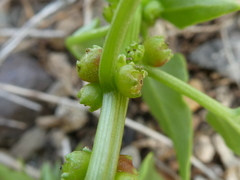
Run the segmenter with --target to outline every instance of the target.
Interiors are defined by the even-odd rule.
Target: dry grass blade
[[[24,129],[28,126],[27,125],[26,123],[17,121],[12,119],[8,119],[0,117],[0,126],[6,126],[12,128],[20,129]]]
[[[4,44],[2,49],[0,52],[0,66],[2,63],[5,59],[28,34],[30,30],[34,27],[35,27],[44,19],[54,13],[55,13],[67,5],[72,3],[76,1],[77,0],[58,0],[60,1],[55,1],[51,3],[40,11],[39,13],[34,16],[21,27],[8,41]]]
[[[42,38],[64,38],[66,37],[66,33],[62,32],[64,31],[56,30],[45,30],[35,29],[31,29],[27,35],[27,37]],[[0,30],[0,36],[3,37],[9,37],[13,36],[17,32],[20,30],[16,28],[3,28],[1,29]]]
[[[15,103],[30,109],[37,111],[41,111],[42,107],[40,104],[33,102],[22,97],[20,97],[18,96],[5,91],[0,91],[0,97],[1,97]]]
[[[19,87],[17,86],[1,83],[0,84],[0,89],[16,94],[27,97],[40,100],[43,101],[56,104],[64,104],[70,106],[83,108],[88,109],[84,106],[79,104],[78,101],[72,100],[67,98],[61,97],[56,96],[45,93],[44,93],[37,91],[24,88]]]

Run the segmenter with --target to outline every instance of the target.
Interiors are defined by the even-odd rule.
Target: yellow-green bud
[[[127,56],[127,58],[131,58],[134,63],[135,61],[135,63],[140,61],[140,59],[141,61],[144,55],[144,50],[145,52],[144,46],[137,43],[133,43],[128,47],[126,48]]]
[[[116,86],[120,93],[121,93],[125,96],[131,98],[136,98],[141,96],[141,91],[143,84],[143,79],[147,74],[147,72],[139,67],[138,67],[132,63],[128,63],[130,64],[125,65],[118,69],[115,75],[115,82]]]
[[[143,63],[151,66],[158,67],[162,66],[170,60],[173,56],[172,52],[168,45],[165,41],[163,36],[153,36],[155,37],[151,37],[144,42],[143,44],[145,48],[145,51],[143,59]]]
[[[91,83],[86,85],[82,88],[81,89],[77,95],[78,98],[80,98],[80,103],[86,105],[86,106],[90,106],[89,111],[92,112],[100,108],[101,108],[102,104],[103,94],[101,87],[99,83]]]
[[[138,173],[135,167],[133,166],[132,161],[132,157],[127,155],[119,155],[118,165],[117,168],[117,172],[115,176],[115,180],[138,180]]]
[[[90,48],[86,49],[86,53],[84,55],[81,59],[82,60],[78,60],[76,64],[77,66],[77,71],[80,78],[85,81],[90,82],[99,82],[99,78],[98,74],[99,70],[99,65],[102,52],[102,48],[98,46],[94,45],[93,48]]]
[[[91,153],[89,149],[84,149],[81,151],[75,151],[65,156],[66,161],[62,166],[62,171],[61,180],[77,180],[84,179],[86,175],[87,170],[89,163],[91,155]]]
[[[159,1],[157,0],[152,0],[147,3],[146,4],[143,8],[143,17],[144,21],[148,23],[150,25],[154,25],[155,21],[160,15],[160,14],[163,10],[163,8]]]

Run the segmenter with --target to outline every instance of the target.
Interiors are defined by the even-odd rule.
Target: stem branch
[[[153,67],[148,66],[144,66],[145,70],[147,70],[149,74],[149,76],[153,78],[171,88],[183,94],[197,102],[210,111],[215,114],[221,117],[228,119],[232,113],[230,108],[224,106],[215,100],[211,98],[205,94],[192,87],[184,82],[161,70]]]

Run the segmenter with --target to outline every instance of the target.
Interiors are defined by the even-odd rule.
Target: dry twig
[[[0,126],[6,126],[12,128],[20,129],[24,129],[28,126],[27,125],[26,123],[17,121],[18,120],[8,119],[0,117]]]
[[[64,38],[66,37],[66,33],[62,32],[64,31],[56,30],[47,30],[35,29],[31,29],[26,36],[28,37],[41,38],[47,38],[45,39],[54,38]],[[16,28],[1,28],[0,31],[0,36],[3,37],[10,37],[15,35],[13,34],[15,34],[20,30]]]
[[[20,97],[14,94],[12,94],[8,92],[4,91],[0,91],[0,97],[1,97],[8,100],[20,105],[33,110],[37,111],[41,111],[42,107],[42,106],[37,103],[33,102],[22,97]]]
[[[19,30],[2,46],[4,47],[0,52],[0,66],[2,63],[6,58],[27,35],[32,28],[37,26],[41,21],[52,14],[57,12],[58,11],[62,8],[69,4],[73,3],[77,0],[58,0],[60,1],[55,1],[51,3],[40,11],[39,13],[34,16],[22,26]]]

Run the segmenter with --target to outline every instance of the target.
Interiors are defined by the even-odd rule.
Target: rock
[[[61,119],[58,117],[51,115],[47,116],[41,116],[36,119],[36,122],[39,127],[46,129],[55,127],[61,125]]]
[[[56,110],[55,115],[60,118],[61,118],[62,122],[62,124],[61,126],[63,131],[66,132],[71,132],[79,129],[83,127],[86,123],[88,119],[87,116],[87,112],[85,109],[81,109],[77,107],[71,107],[64,105],[59,105]]]
[[[209,166],[214,173],[219,177],[222,177],[224,173],[223,167],[219,164],[214,163],[216,164],[211,164],[211,166]]]
[[[11,153],[16,157],[21,158],[25,160],[29,158],[32,154],[34,152],[37,150],[38,150],[43,147],[45,140],[46,135],[44,130],[40,128],[36,127],[35,127],[31,129],[30,129],[23,134],[16,144],[13,145],[11,149]]]
[[[52,130],[50,133],[50,139],[55,148],[57,152],[58,156],[63,158],[65,155],[71,152],[70,140],[69,139],[62,130],[58,129],[59,130]]]
[[[60,21],[59,20],[56,24],[56,28],[57,30],[61,30],[65,32],[66,34],[71,35],[71,33],[72,33],[80,27],[81,27],[83,23],[83,19],[82,18],[81,13],[79,13],[78,9],[74,9],[75,13],[71,13],[73,14],[66,17]]]
[[[52,52],[54,53],[49,53],[48,57],[47,66],[49,71],[55,78],[60,79],[66,78],[67,79],[71,79],[71,74],[72,76],[71,70],[72,72],[71,64],[69,62],[67,57],[65,53],[60,53]]]
[[[194,150],[195,154],[199,159],[200,160],[205,163],[206,163],[210,162],[213,158],[215,153],[215,151],[210,139],[207,135],[198,135],[196,138],[194,146]]]
[[[216,95],[216,100],[220,102],[225,106],[230,107],[234,99],[234,95],[233,94],[230,90],[228,86],[220,86],[215,89]]]
[[[9,56],[0,67],[0,82],[14,85],[35,90],[42,91],[46,90],[53,80],[40,65],[37,60],[22,53],[18,53]],[[34,123],[33,119],[35,119],[38,113],[32,110],[31,110],[2,98],[0,98],[0,115],[5,118],[10,119],[14,119],[19,121],[24,122],[28,125],[30,125]],[[0,130],[0,146],[4,144],[9,145],[15,141],[17,136],[18,138],[22,131],[17,130],[4,127],[5,128]]]
[[[125,147],[121,150],[121,154],[126,155],[128,155],[132,157],[133,159],[133,166],[136,168],[138,168],[140,165],[141,160],[140,155],[139,148],[138,150],[135,146],[131,145],[129,145]]]
[[[240,166],[236,167],[232,167],[229,169],[227,171],[225,178],[227,180],[239,180],[240,178]]]
[[[52,94],[52,95],[65,97],[71,94],[72,89],[71,85],[70,87],[63,83],[65,82],[62,81],[57,81],[55,82],[51,85],[47,91],[48,94]]]
[[[67,57],[65,53],[50,53],[48,57],[47,66],[50,73],[57,79],[61,82],[61,85],[59,84],[58,83],[58,88],[62,88],[60,87],[62,86],[63,91],[66,93],[68,93],[64,95],[71,95],[72,89],[73,89],[72,85],[77,81],[78,77],[76,73],[76,69],[75,66],[73,71],[73,68],[69,62]],[[59,89],[58,90],[59,92]]]
[[[195,176],[193,180],[208,180],[202,176],[198,175],[196,176]]]
[[[46,90],[48,86],[52,83],[52,79],[51,78],[36,60],[30,57],[23,54],[17,54],[13,55],[10,55],[7,59],[0,67],[0,82],[22,87],[35,90],[41,91]],[[0,114],[4,117],[12,119],[27,121],[28,118],[26,116],[30,111],[27,109],[8,101],[4,99],[0,98]],[[32,119],[34,117],[31,117],[31,121]],[[20,115],[25,114],[22,116]]]
[[[234,59],[230,60],[227,58],[225,50],[221,39],[216,39],[209,41],[208,41],[200,46],[190,53],[189,60],[194,63],[195,63],[204,68],[216,70],[217,71],[221,74],[229,77],[234,80],[238,82],[240,82],[240,36],[239,29],[237,28],[231,28],[228,33],[229,35],[229,43],[231,47],[231,48],[227,50],[233,55]]]

